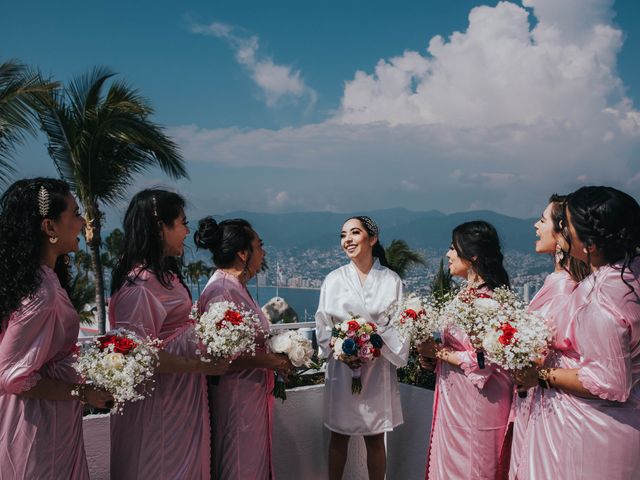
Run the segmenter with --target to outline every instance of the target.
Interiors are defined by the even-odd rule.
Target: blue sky
[[[371,1],[107,2],[17,3],[5,5],[0,20],[0,59],[17,58],[64,82],[98,64],[111,67],[148,97],[156,108],[156,121],[164,125],[182,146],[192,180],[172,183],[157,172],[139,179],[133,189],[156,184],[168,184],[187,194],[196,215],[242,209],[268,211],[330,210],[349,211],[402,206],[418,210],[438,209],[448,211],[487,208],[518,216],[537,215],[550,193],[567,191],[585,183],[610,183],[637,195],[640,191],[640,113],[640,64],[636,56],[640,48],[639,5],[631,0],[528,0],[504,3],[476,1]],[[54,173],[40,139],[18,150],[19,176]]]

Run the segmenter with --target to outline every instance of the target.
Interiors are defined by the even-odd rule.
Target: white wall
[[[320,385],[287,390],[287,399],[283,404],[279,399],[275,402],[273,437],[273,457],[276,479],[281,480],[317,480],[327,478],[326,461],[329,433],[322,423],[322,399],[324,386]],[[431,422],[433,399],[432,391],[406,385],[400,385],[404,419],[405,423],[387,436],[388,461],[387,478],[391,480],[404,480],[423,479],[425,474],[426,452]],[[107,480],[109,461],[109,417],[105,415],[85,417],[84,426],[85,445],[92,480]],[[367,480],[364,442],[361,437],[353,437],[350,443],[349,456],[343,480]]]

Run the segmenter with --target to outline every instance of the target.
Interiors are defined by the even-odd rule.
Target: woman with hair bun
[[[265,480],[274,478],[271,454],[271,442],[274,370],[287,374],[293,367],[286,355],[267,352],[266,337],[269,333],[270,323],[247,289],[247,284],[262,268],[265,255],[262,241],[248,221],[241,219],[224,220],[218,224],[211,216],[200,220],[194,239],[196,246],[210,251],[217,268],[205,287],[198,303],[200,313],[204,313],[213,302],[230,301],[251,311],[260,319],[261,327],[257,334],[255,355],[248,354],[240,356],[230,364],[229,372],[219,378],[217,385],[210,385],[210,399],[212,411],[212,440],[213,444],[212,477],[223,479],[248,479]]]
[[[197,343],[192,322],[189,317],[191,309],[191,296],[182,278],[179,259],[183,254],[184,240],[189,233],[188,223],[184,211],[184,200],[179,194],[160,189],[145,189],[132,198],[124,218],[123,248],[112,274],[112,296],[109,303],[109,318],[112,328],[125,328],[144,338],[148,336],[162,341],[152,394],[143,400],[125,405],[123,414],[111,416],[111,477],[115,479],[208,479],[210,475],[210,452],[209,417],[205,374],[216,375],[226,371],[227,361],[203,362],[197,354]]]
[[[318,309],[315,316],[317,336],[322,355],[328,358],[324,395],[324,423],[331,433],[328,458],[329,480],[338,480],[342,478],[347,458],[349,438],[354,435],[363,435],[367,452],[367,466],[370,479],[384,479],[386,470],[386,457],[384,434],[403,423],[403,419],[396,370],[407,363],[409,345],[401,339],[390,323],[388,310],[402,299],[402,283],[398,275],[387,267],[385,252],[379,241],[379,229],[373,220],[365,216],[357,216],[348,219],[343,225],[341,231],[341,246],[351,262],[329,273],[322,284]],[[335,360],[330,345],[334,325],[350,320],[354,314],[366,321],[375,323],[384,342],[380,352],[381,356],[363,364],[358,360],[348,363]],[[358,394],[352,394],[352,369],[361,369],[362,391]]]
[[[426,476],[427,480],[446,479],[495,479],[500,463],[500,454],[508,424],[514,385],[510,376],[505,372],[488,363],[483,367],[477,357],[476,350],[467,334],[454,326],[444,330],[441,344],[437,344],[432,340],[424,343],[418,348],[422,357],[437,359],[436,370],[437,378]],[[493,226],[483,221],[473,221],[459,225],[453,230],[451,246],[447,254],[451,274],[466,279],[468,283],[464,292],[469,295],[490,296],[493,290],[499,287],[509,287],[509,277],[503,266],[503,257],[497,232]]]
[[[73,354],[79,331],[79,317],[68,297],[69,277],[67,253],[78,251],[79,237],[85,223],[67,183],[45,177],[17,181],[8,188],[0,199],[0,340],[0,478],[7,479],[43,478],[89,479],[82,432],[82,403],[86,402],[103,409],[113,400],[109,394],[81,384],[73,368]]]
[[[564,309],[578,283],[588,276],[590,270],[585,263],[568,255],[570,240],[564,210],[566,196],[553,194],[539,221],[534,225],[538,239],[535,244],[536,253],[552,255],[554,260],[554,271],[547,276],[542,287],[529,304],[529,309],[547,320],[554,332],[552,344],[555,353],[547,358],[547,366],[552,366],[556,355],[571,355],[571,345],[565,342],[567,325],[562,323],[566,318],[555,314]],[[536,386],[530,389],[526,397],[514,397],[514,414],[513,437],[509,470],[514,479],[522,463],[528,464],[530,455],[539,455],[535,450],[545,449],[549,442],[543,439],[547,436],[558,434],[557,428],[545,421],[545,417],[536,412],[537,408],[546,403],[546,391]],[[561,407],[562,403],[555,406]]]
[[[571,355],[559,355],[558,362],[521,372],[518,382],[530,386],[538,384],[544,389],[545,401],[533,414],[543,416],[542,421],[552,429],[550,435],[529,439],[532,451],[512,477],[517,479],[559,478],[627,480],[637,478],[640,471],[640,294],[640,206],[632,197],[614,188],[590,186],[581,188],[567,197],[565,211],[571,243],[569,255],[588,264],[593,273],[581,282],[564,309],[555,316],[564,318],[567,327],[563,338]]]

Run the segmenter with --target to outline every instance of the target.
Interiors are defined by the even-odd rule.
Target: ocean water
[[[295,311],[298,315],[299,321],[313,321],[315,313],[317,309],[320,293],[320,289],[285,288],[281,286],[278,290],[278,295],[286,301]],[[247,287],[251,294],[261,307],[271,299],[276,296],[276,288],[270,286],[266,287],[264,286],[257,288],[255,284],[251,284]],[[195,301],[198,297],[198,292],[196,287],[191,287],[192,294]]]

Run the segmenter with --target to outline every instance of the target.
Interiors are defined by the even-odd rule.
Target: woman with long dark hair
[[[460,479],[494,479],[498,470],[501,450],[507,428],[513,392],[513,383],[510,376],[491,364],[482,365],[475,348],[467,334],[455,327],[444,329],[441,346],[432,341],[424,342],[418,349],[423,357],[437,359],[436,370],[437,378],[426,476],[428,480],[453,478]],[[503,257],[497,232],[493,226],[483,221],[473,221],[459,225],[453,230],[451,246],[447,254],[451,274],[466,279],[467,285],[462,293],[466,295],[490,296],[493,290],[499,287],[509,287],[509,277],[503,266]]]
[[[397,274],[388,268],[384,249],[379,241],[379,229],[373,220],[365,216],[357,216],[349,219],[343,224],[341,232],[341,246],[351,263],[329,273],[323,282],[317,312],[315,316],[317,336],[322,355],[328,358],[324,395],[324,424],[331,432],[328,463],[330,480],[338,480],[342,477],[346,462],[350,437],[354,435],[363,435],[367,452],[367,466],[370,479],[384,479],[386,470],[386,456],[384,435],[402,423],[403,419],[396,370],[406,364],[408,355],[408,343],[401,340],[390,323],[389,310],[402,298],[402,283]],[[375,323],[384,342],[381,351],[381,356],[363,364],[357,360],[350,363],[334,360],[330,345],[333,328],[336,324],[350,320],[353,315],[359,315],[363,320]],[[354,369],[360,369],[362,388],[361,393],[353,395],[351,386]]]
[[[125,328],[143,337],[150,337],[163,341],[151,395],[143,400],[125,406],[123,414],[111,416],[111,477],[121,479],[208,479],[210,474],[210,445],[209,418],[205,374],[217,375],[227,370],[226,362],[203,362],[197,354],[197,344],[192,323],[189,318],[191,307],[191,296],[182,278],[179,259],[183,254],[183,242],[189,232],[188,224],[184,211],[184,200],[179,194],[160,189],[146,189],[133,196],[124,218],[123,248],[112,274],[112,296],[109,303],[109,318],[112,328]]]
[[[556,313],[565,307],[577,285],[591,272],[585,262],[569,256],[570,240],[564,210],[566,196],[553,194],[550,198],[549,202],[542,215],[534,226],[538,238],[535,244],[536,253],[551,255],[554,262],[554,271],[547,276],[542,287],[529,304],[529,310],[535,312],[547,320],[549,324],[553,324],[553,349],[557,351],[556,355],[572,347],[565,342],[566,326],[562,324],[564,317],[557,318]],[[530,443],[533,438],[538,438],[557,433],[545,423],[540,415],[531,413],[534,403],[544,403],[545,391],[536,386],[529,389],[526,397],[516,396],[513,404],[515,419],[513,427],[513,439],[510,452],[510,470],[514,479],[521,463],[527,464],[529,460],[528,456],[536,449],[544,449],[548,443],[544,441]],[[549,356],[546,362],[552,362],[553,356]],[[532,433],[527,433],[530,428]]]
[[[570,255],[588,264],[593,273],[579,284],[564,309],[555,316],[563,318],[565,351],[552,351],[553,359],[541,367],[521,372],[517,381],[528,386],[539,384],[544,392],[544,402],[535,404],[533,415],[539,415],[550,434],[535,436],[536,430],[529,429],[527,441],[535,447],[528,458],[512,476],[520,479],[537,478],[565,478],[626,480],[637,478],[640,471],[640,277],[640,206],[630,195],[609,187],[582,187],[567,197],[565,211],[571,243]]]
[[[211,385],[213,461],[212,477],[222,479],[246,479],[267,480],[274,477],[271,455],[271,442],[274,370],[284,373],[289,372],[293,367],[287,356],[268,352],[265,341],[269,331],[270,323],[247,289],[247,284],[262,268],[265,255],[260,237],[246,220],[240,219],[225,220],[218,223],[211,216],[200,220],[194,239],[197,247],[209,250],[217,268],[204,289],[198,303],[199,311],[203,314],[213,302],[230,301],[255,314],[260,321],[259,330],[256,335],[256,353],[240,356],[231,363],[228,373],[220,377],[217,385]]]
[[[7,189],[0,199],[0,325],[0,477],[8,479],[49,478],[89,479],[82,433],[82,402],[104,408],[111,399],[110,395],[80,383],[72,367],[74,347],[79,333],[79,317],[69,299],[67,291],[69,279],[67,254],[78,250],[79,237],[85,223],[66,182],[48,178],[36,178],[17,181]]]

